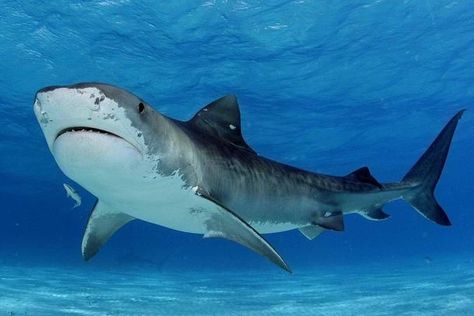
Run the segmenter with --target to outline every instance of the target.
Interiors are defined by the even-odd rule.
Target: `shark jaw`
[[[115,100],[107,96],[98,88],[93,86],[75,87],[76,88],[67,87],[55,87],[54,89],[40,90],[36,95],[34,106],[34,111],[42,129],[49,147],[52,150],[55,141],[64,134],[75,133],[93,133],[96,135],[101,135],[114,136],[128,142],[138,150],[143,153],[145,150],[143,139],[140,132],[135,128],[131,126],[131,122],[127,117],[125,109]]]
[[[52,154],[63,173],[97,196],[111,190],[118,192],[122,191],[123,183],[139,183],[145,175],[149,174],[151,169],[145,158],[146,147],[140,133],[132,126],[124,110],[117,101],[106,96],[98,87],[82,87],[78,88],[64,87],[59,87],[54,89],[38,92],[35,100],[34,111]]]
[[[69,127],[60,131],[56,137],[53,144],[53,152],[56,157],[66,154],[61,151],[70,151],[67,156],[77,156],[84,160],[85,156],[95,160],[107,159],[111,162],[117,158],[126,160],[131,153],[142,156],[142,152],[131,143],[124,138],[116,134],[104,130],[91,127]]]
[[[64,134],[69,133],[82,133],[80,132],[87,133],[94,133],[117,137],[123,139],[123,138],[113,133],[104,130],[91,127],[83,126],[75,126],[77,127],[72,127],[66,128],[59,132],[57,136],[56,135],[56,140],[61,136]]]
[[[130,181],[135,177],[133,171],[143,163],[142,155],[135,147],[121,137],[96,132],[82,131],[68,132],[64,133],[58,136],[54,142],[52,150],[53,155],[61,170],[70,178],[82,184],[86,187],[91,187],[93,191],[101,192],[103,187],[114,188],[113,182]]]

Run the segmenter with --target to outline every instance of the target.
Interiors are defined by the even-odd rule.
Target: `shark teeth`
[[[94,133],[104,135],[108,135],[118,137],[120,138],[121,137],[117,135],[107,131],[91,127],[70,127],[72,128],[67,128],[60,131],[57,136],[56,138],[66,133],[82,132],[85,133]]]

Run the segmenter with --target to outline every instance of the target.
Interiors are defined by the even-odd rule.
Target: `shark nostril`
[[[47,112],[43,111],[40,111],[40,118],[39,118],[41,123],[46,124],[50,122],[49,116]]]
[[[51,121],[47,112],[43,109],[43,105],[41,101],[42,99],[42,95],[41,91],[38,91],[35,96],[35,100],[34,105],[35,111],[37,115],[38,121],[46,126]]]
[[[37,98],[36,97],[34,105],[37,109],[41,111],[42,109],[42,105],[39,99]]]
[[[39,91],[38,90],[35,94],[34,99],[34,105],[40,108],[41,108],[42,104],[41,105],[42,93]]]

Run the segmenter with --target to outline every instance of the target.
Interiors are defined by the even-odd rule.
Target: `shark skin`
[[[124,89],[101,83],[80,83],[75,85],[47,87],[37,91],[33,108],[53,157],[64,174],[97,197],[98,201],[91,214],[83,239],[82,252],[85,259],[92,258],[114,233],[131,220],[138,219],[179,231],[232,240],[257,252],[287,271],[292,270],[278,253],[264,238],[262,234],[298,229],[310,240],[326,230],[344,231],[343,214],[357,213],[371,220],[382,220],[389,217],[381,208],[386,202],[403,198],[425,217],[441,225],[451,225],[448,217],[435,200],[433,193],[444,165],[453,135],[463,110],[456,114],[440,133],[434,142],[401,182],[380,184],[365,166],[345,176],[333,176],[311,172],[277,162],[258,155],[242,138],[239,107],[235,96],[226,96],[205,106],[190,121],[181,121],[170,118],[154,110],[148,103]]]

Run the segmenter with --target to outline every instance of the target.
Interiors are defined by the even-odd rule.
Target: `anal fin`
[[[307,225],[309,226],[300,227],[299,230],[307,239],[312,240],[319,236],[322,232],[323,233],[326,229],[317,225]]]
[[[329,216],[318,216],[312,219],[312,223],[326,229],[337,231],[344,231],[344,227],[343,214],[342,212],[333,212],[329,214],[327,215]]]
[[[115,212],[98,200],[95,205],[89,218],[82,242],[82,254],[85,260],[88,260],[93,257],[118,229],[134,219],[134,217],[119,212]]]
[[[215,199],[207,192],[201,188],[197,188],[196,195],[200,196],[214,203],[217,207],[206,213],[207,218],[205,222],[207,232],[204,234],[204,238],[211,238],[215,237],[222,238],[234,241],[248,248],[269,259],[269,260],[283,269],[291,273],[289,266],[273,247],[252,227],[232,211]]]
[[[380,206],[379,208],[375,208],[370,210],[360,212],[360,215],[369,220],[375,221],[379,221],[387,219],[390,215],[384,212]]]

